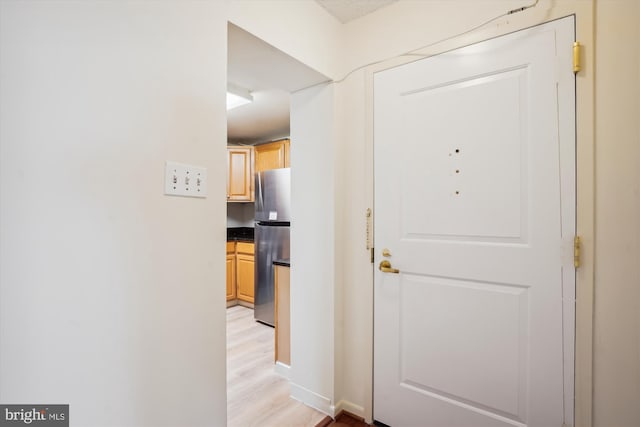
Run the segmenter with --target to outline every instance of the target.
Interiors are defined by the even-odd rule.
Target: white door
[[[374,419],[390,426],[461,427],[508,426],[559,427],[573,422],[573,331],[575,270],[572,249],[575,226],[575,110],[572,53],[574,20],[570,17],[377,73],[374,82],[375,225],[376,265],[388,260],[391,270],[375,272]]]

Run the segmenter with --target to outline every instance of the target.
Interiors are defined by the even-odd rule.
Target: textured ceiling
[[[337,18],[340,22],[345,23],[368,14],[380,8],[395,2],[396,0],[316,0],[316,2],[326,9],[330,14]]]

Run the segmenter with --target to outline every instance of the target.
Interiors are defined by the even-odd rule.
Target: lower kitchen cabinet
[[[251,304],[250,307],[254,304],[254,243],[246,242],[227,242],[227,297],[228,305],[234,305],[239,302]]]
[[[237,298],[242,301],[248,302],[254,304],[254,244],[250,243],[238,242],[236,253],[236,269],[237,291]]]
[[[226,257],[226,300],[228,301],[236,299],[236,285],[235,287],[236,279],[236,261],[235,254],[229,255],[229,253]]]
[[[235,242],[227,242],[226,249],[227,254],[226,257],[226,297],[227,301],[236,300],[236,263],[235,246]]]

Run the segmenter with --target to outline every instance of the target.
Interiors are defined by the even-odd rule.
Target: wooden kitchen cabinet
[[[254,243],[248,242],[227,242],[227,302],[231,301],[230,305],[236,305],[238,302],[250,304],[249,307],[253,307],[254,301],[254,268],[255,264],[254,251]]]
[[[290,167],[290,140],[288,139],[281,140],[255,146],[255,168],[256,172],[273,169]]]
[[[227,146],[227,202],[250,202],[254,201],[254,147]]]
[[[254,243],[238,242],[236,250],[236,273],[237,289],[236,293],[239,300],[254,304]]]
[[[236,286],[236,257],[235,252],[231,254],[227,254],[226,259],[226,300],[229,301],[237,299]]]
[[[274,265],[275,295],[275,361],[290,366],[290,269],[288,266]]]
[[[254,256],[252,255],[237,254],[236,260],[237,278],[237,299],[254,304]]]

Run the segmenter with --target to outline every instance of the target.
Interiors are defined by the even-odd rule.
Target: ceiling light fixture
[[[235,85],[228,83],[227,88],[227,111],[232,109],[253,102],[253,97],[247,88],[245,89]]]

